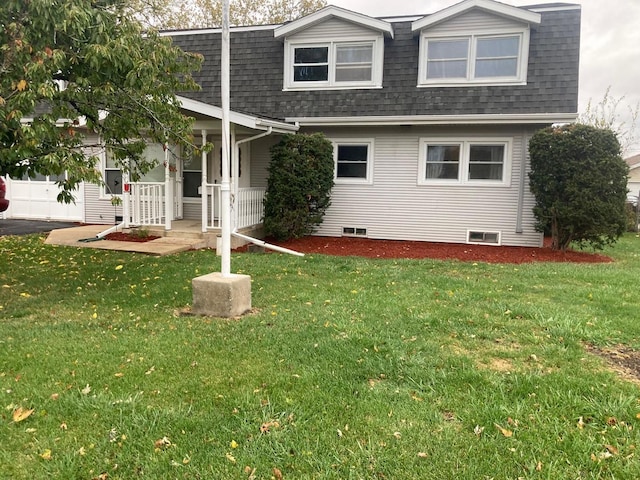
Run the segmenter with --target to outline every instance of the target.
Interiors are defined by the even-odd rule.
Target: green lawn
[[[191,278],[219,269],[219,259],[207,250],[159,258],[116,252],[46,246],[41,236],[0,237],[0,479],[133,479],[137,478],[240,479],[627,479],[640,478],[640,388],[608,371],[604,361],[585,352],[585,343],[601,346],[621,344],[640,349],[640,239],[630,234],[605,253],[617,259],[612,264],[548,264],[506,265],[427,260],[377,260],[313,255],[302,258],[276,254],[233,254],[232,270],[252,275],[254,314],[229,321],[180,315],[191,301]],[[18,407],[34,412],[15,423]]]

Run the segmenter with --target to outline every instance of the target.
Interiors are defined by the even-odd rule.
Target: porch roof
[[[300,128],[297,124],[287,123],[271,119],[251,115],[234,111],[230,111],[230,123],[255,130],[266,131],[271,128],[273,133],[296,133]],[[211,119],[222,120],[222,108],[182,96],[176,96],[181,104],[182,109]]]

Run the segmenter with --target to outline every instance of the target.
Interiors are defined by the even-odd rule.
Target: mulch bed
[[[122,241],[142,243],[146,242],[160,238],[159,236],[151,236],[153,235],[142,236],[134,234],[121,232],[114,232],[109,234],[104,237],[107,240]]]
[[[563,252],[551,250],[549,241],[545,241],[545,246],[541,248],[477,245],[407,241],[377,240],[347,237],[331,237],[310,236],[299,239],[294,239],[284,242],[278,242],[267,239],[267,242],[307,254],[321,254],[343,256],[358,256],[370,258],[406,258],[419,259],[423,258],[442,259],[456,259],[462,261],[517,264],[537,262],[609,263],[613,259],[600,254],[578,251],[569,251]]]

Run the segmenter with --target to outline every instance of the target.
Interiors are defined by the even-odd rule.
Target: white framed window
[[[285,44],[284,89],[312,90],[317,89],[374,88],[382,87],[382,74],[383,42],[378,37],[369,39],[352,39],[299,43],[287,40]]]
[[[334,146],[335,178],[335,183],[356,184],[372,184],[374,139],[340,139],[332,142]]]
[[[421,38],[418,86],[458,86],[471,84],[488,85],[511,84],[526,84],[529,42],[529,29],[523,29],[519,31],[511,31],[479,33],[472,33],[456,36],[434,36],[424,33]]]
[[[420,156],[418,184],[477,185],[510,185],[512,141],[508,138],[471,138],[463,139],[441,138],[422,138],[420,142],[419,156]]]

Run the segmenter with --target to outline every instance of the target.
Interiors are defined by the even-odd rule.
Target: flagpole
[[[229,165],[230,153],[230,73],[230,49],[229,0],[222,0],[222,32],[221,67],[221,94],[222,116],[222,153],[221,157],[222,167],[221,192],[221,273],[223,277],[229,277],[231,273],[230,259],[231,255],[231,236],[230,171]]]

